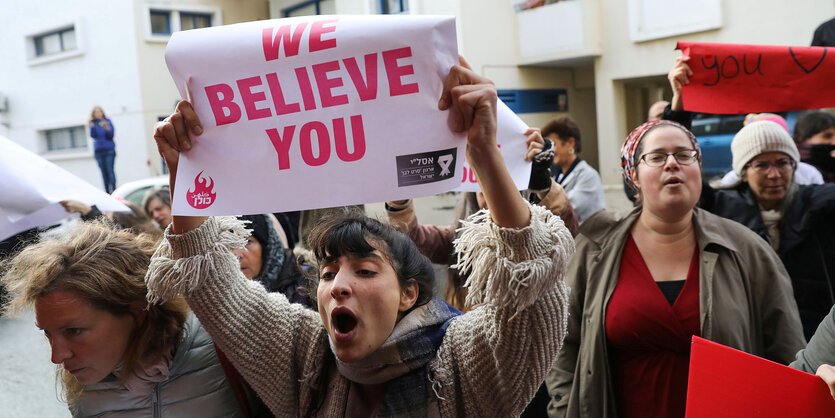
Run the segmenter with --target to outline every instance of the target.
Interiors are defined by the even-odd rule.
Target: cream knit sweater
[[[520,229],[501,228],[492,223],[486,210],[475,214],[466,223],[456,246],[461,270],[470,270],[468,301],[477,307],[453,321],[447,330],[436,358],[430,364],[433,393],[442,417],[518,416],[533,396],[556,357],[566,331],[568,289],[563,280],[567,262],[574,249],[573,239],[561,220],[541,207],[531,206],[531,225]],[[181,293],[216,343],[276,416],[309,416],[344,417],[349,383],[337,370],[319,314],[287,301],[283,295],[267,293],[260,284],[245,279],[231,250],[244,244],[246,233],[241,223],[233,218],[210,218],[196,229],[182,235],[167,234],[152,260],[146,279],[150,302],[154,303]]]

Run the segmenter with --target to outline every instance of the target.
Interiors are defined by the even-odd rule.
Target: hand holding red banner
[[[835,96],[829,94],[835,87],[835,56],[828,53],[828,48],[818,47],[800,47],[678,42],[677,47],[686,56],[690,57],[688,63],[693,72],[689,83],[682,88],[685,111],[726,114],[756,112],[773,112],[831,107],[835,106]]]

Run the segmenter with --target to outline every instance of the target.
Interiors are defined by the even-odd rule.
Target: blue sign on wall
[[[518,114],[523,113],[562,112],[568,111],[567,96],[567,91],[564,89],[520,89],[518,90],[498,90],[498,97],[513,111]]]

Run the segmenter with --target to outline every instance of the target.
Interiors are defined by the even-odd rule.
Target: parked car
[[[113,196],[120,197],[140,207],[141,208],[142,201],[145,195],[150,189],[155,188],[168,187],[169,181],[168,175],[158,176],[126,183],[116,188],[112,193]]]
[[[693,117],[691,130],[698,140],[702,151],[703,158],[702,165],[703,177],[705,181],[721,177],[732,170],[732,157],[730,145],[735,135],[743,126],[745,114],[726,115],[695,113]],[[792,111],[790,112],[777,112],[777,114],[785,118],[791,134],[798,118],[802,111]]]

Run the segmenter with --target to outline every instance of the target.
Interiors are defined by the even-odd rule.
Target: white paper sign
[[[531,170],[531,162],[523,160],[527,152],[526,136],[524,132],[529,128],[517,115],[499,99],[497,110],[497,142],[509,172],[518,190],[524,190],[528,188]],[[477,181],[476,177],[465,158],[462,173],[459,177],[459,186],[454,190],[464,192],[477,192],[481,190]]]
[[[53,224],[70,216],[59,202],[70,199],[80,201],[90,205],[96,205],[99,210],[106,211],[130,212],[129,208],[111,196],[63,169],[4,137],[0,136],[0,179],[0,223],[0,241],[31,228]]]
[[[451,66],[458,62],[454,17],[399,16],[312,16],[247,23],[174,33],[166,49],[166,63],[183,98],[190,100],[203,124],[205,132],[194,140],[194,148],[180,156],[172,212],[181,215],[222,215],[284,211],[383,201],[430,195],[458,187],[466,142],[465,135],[451,132],[448,122],[449,113],[437,110],[443,82]]]

